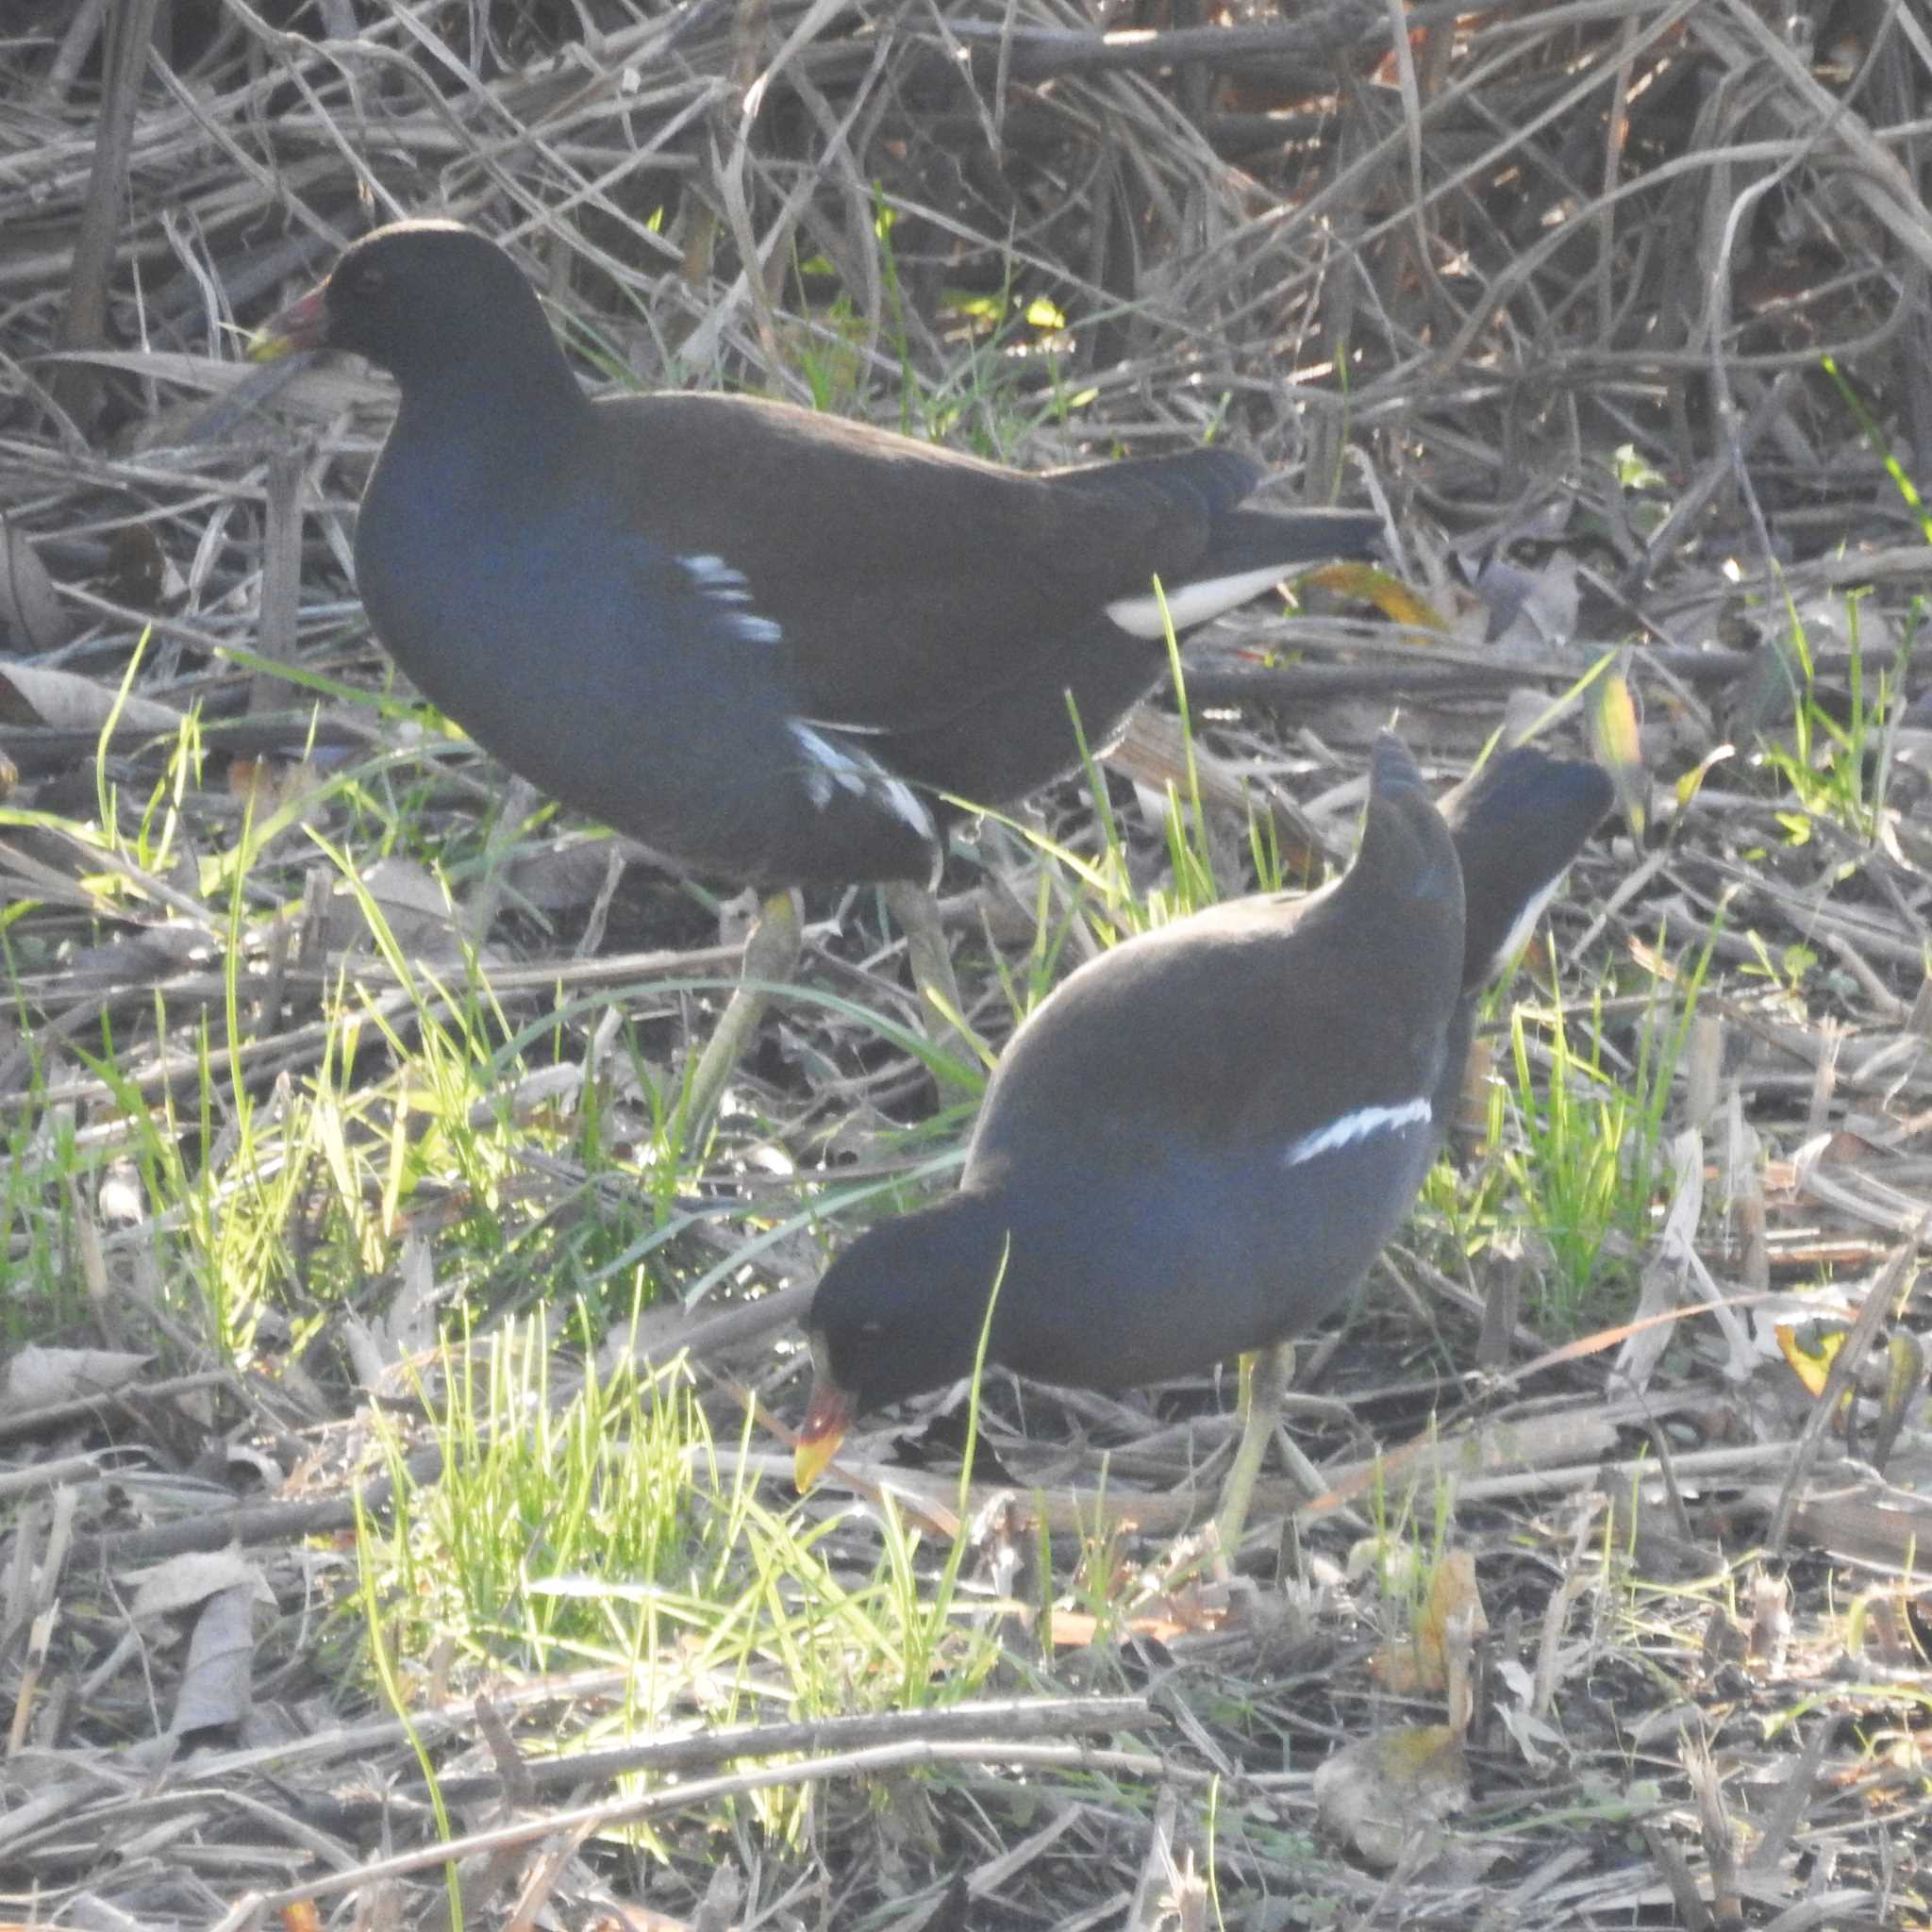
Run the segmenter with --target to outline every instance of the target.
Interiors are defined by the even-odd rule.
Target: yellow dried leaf
[[[1372,604],[1391,622],[1418,628],[1447,632],[1452,627],[1436,608],[1390,572],[1365,562],[1338,562],[1317,568],[1301,578],[1338,595],[1353,597]]]
[[[1705,779],[1714,767],[1735,756],[1735,747],[1727,743],[1715,747],[1692,768],[1676,780],[1674,790],[1679,808],[1688,807],[1695,797]]]
[[[1642,766],[1638,708],[1629,682],[1620,669],[1598,678],[1591,691],[1591,716],[1592,739],[1599,761],[1612,778],[1624,818],[1634,835],[1641,839],[1646,818],[1647,775]]]
[[[1466,1641],[1489,1629],[1480,1600],[1473,1555],[1459,1549],[1445,1556],[1431,1574],[1427,1593],[1408,1641],[1385,1647],[1371,1659],[1371,1673],[1382,1689],[1395,1695],[1441,1694],[1448,1683],[1447,1640],[1453,1624],[1460,1621]]]
[[[1779,1323],[1774,1331],[1779,1346],[1789,1365],[1814,1400],[1823,1396],[1834,1358],[1845,1341],[1848,1330],[1842,1327],[1824,1329],[1814,1327],[1811,1331],[1816,1340],[1807,1343],[1794,1324]]]

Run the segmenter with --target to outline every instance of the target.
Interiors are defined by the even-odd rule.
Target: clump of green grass
[[[0,1341],[11,1346],[45,1341],[69,1329],[85,1317],[88,1291],[83,1270],[72,1263],[77,1249],[77,1185],[97,1164],[81,1145],[72,1108],[46,1104],[43,1066],[32,1064],[27,1103],[8,1111],[4,1137],[4,1176],[0,1176]]]
[[[1669,1165],[1663,1144],[1676,1069],[1688,1040],[1711,953],[1707,945],[1650,987],[1628,1055],[1614,1045],[1620,1024],[1600,986],[1579,1004],[1517,1004],[1508,993],[1508,974],[1485,1004],[1491,1018],[1507,1003],[1508,1048],[1499,1074],[1488,1083],[1482,1157],[1465,1168],[1448,1159],[1438,1163],[1423,1191],[1424,1220],[1441,1228],[1450,1250],[1461,1257],[1525,1232],[1548,1256],[1547,1265],[1532,1271],[1534,1317],[1552,1334],[1564,1335],[1624,1309],[1656,1213]]]
[[[618,1668],[625,1685],[585,1743],[611,1726],[635,1736],[698,1715],[718,1725],[948,1704],[979,1691],[1000,1658],[996,1604],[974,1604],[958,1583],[963,1543],[932,1543],[888,1506],[871,1571],[855,1574],[842,1517],[817,1522],[764,1504],[741,1457],[724,1475],[688,1371],[678,1362],[645,1373],[586,1374],[566,1400],[557,1399],[551,1333],[542,1320],[507,1324],[486,1341],[441,1351],[430,1407],[444,1465],[435,1483],[412,1481],[401,1440],[386,1434],[383,1450],[396,1488],[389,1522],[362,1524],[358,1553],[364,1582],[356,1605],[381,1617],[364,1639],[404,1676],[437,1667],[462,1674]],[[776,1790],[752,1799],[767,1828],[791,1836],[801,1819],[799,1794]],[[580,1309],[574,1353],[593,1354],[593,1324]]]
[[[1543,1324],[1559,1334],[1616,1309],[1627,1295],[1634,1258],[1642,1253],[1665,1165],[1662,1140],[1675,1070],[1684,1050],[1710,955],[1707,947],[1678,981],[1676,997],[1668,997],[1664,981],[1644,1009],[1628,1074],[1619,1074],[1608,1053],[1602,990],[1591,994],[1584,1026],[1558,1003],[1543,1021],[1519,1008],[1510,1014],[1510,1053],[1517,1133],[1507,1138],[1501,1166],[1521,1205],[1522,1220],[1546,1241],[1553,1265],[1541,1273],[1540,1312]],[[1540,1074],[1530,1042],[1541,1025],[1548,1064]],[[1491,1107],[1500,1107],[1505,1093],[1499,1084]]]
[[[399,1438],[383,1439],[400,1496],[392,1526],[369,1533],[366,1553],[387,1575],[398,1654],[422,1656],[442,1640],[475,1660],[519,1657],[539,1672],[555,1667],[558,1651],[589,1637],[571,1579],[622,1579],[675,1592],[697,1582],[705,1570],[694,1485],[708,1465],[709,1439],[687,1375],[674,1367],[640,1378],[626,1364],[604,1378],[587,1344],[578,1386],[567,1400],[556,1399],[550,1326],[542,1318],[508,1321],[485,1341],[445,1341],[436,1362],[440,1395],[427,1398],[445,1461],[440,1481],[411,1486]],[[580,1308],[576,1327],[588,1345],[588,1324]]]
[[[1836,823],[1862,844],[1874,841],[1884,816],[1891,768],[1890,725],[1898,705],[1896,668],[1909,661],[1917,628],[1916,620],[1907,626],[1893,666],[1879,666],[1875,681],[1870,680],[1860,632],[1860,598],[1847,599],[1849,658],[1844,716],[1819,699],[1809,639],[1795,610],[1790,613],[1788,649],[1779,650],[1780,659],[1793,675],[1791,727],[1789,741],[1767,739],[1763,745],[1764,761],[1789,787],[1798,808],[1777,814],[1791,843],[1802,844],[1811,838],[1814,819]]]

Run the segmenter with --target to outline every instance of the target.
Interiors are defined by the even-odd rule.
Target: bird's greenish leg
[[[1241,1358],[1243,1428],[1217,1508],[1216,1526],[1221,1549],[1229,1562],[1237,1556],[1255,1486],[1272,1438],[1276,1433],[1285,1396],[1294,1371],[1294,1344],[1291,1341],[1274,1344]],[[1291,1472],[1311,1494],[1321,1492],[1320,1476],[1291,1443],[1291,1460],[1301,1464]]]
[[[769,989],[793,977],[804,947],[802,913],[797,893],[788,889],[766,897],[758,922],[746,943],[741,970],[741,980],[687,1080],[683,1105],[687,1144],[693,1144],[708,1128],[726,1085],[756,1032],[771,996]]]
[[[926,889],[902,880],[884,884],[882,891],[887,909],[906,935],[913,983],[921,997],[921,1021],[929,1040],[939,1052],[974,1069],[979,1065],[979,1056],[973,1041],[949,1016],[964,1019],[964,1009],[934,896]]]

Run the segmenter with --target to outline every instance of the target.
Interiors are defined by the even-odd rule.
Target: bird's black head
[[[807,1323],[817,1376],[797,1455],[800,1488],[808,1487],[853,1421],[862,1414],[971,1374],[991,1293],[1001,1273],[1005,1241],[995,1206],[979,1195],[961,1193],[917,1212],[877,1224],[841,1255],[822,1278]]]
[[[258,359],[299,348],[328,348],[358,354],[391,372],[405,387],[480,358],[506,369],[562,367],[561,357],[532,288],[508,254],[491,240],[452,222],[411,221],[376,229],[344,249],[326,281],[274,319],[250,346]]]
[[[990,1297],[1001,1269],[1003,1240],[985,1201],[972,1194],[956,1194],[933,1206],[874,1225],[838,1257],[820,1283],[808,1324],[824,1369],[855,1397],[860,1413],[938,1387],[971,1372]]]

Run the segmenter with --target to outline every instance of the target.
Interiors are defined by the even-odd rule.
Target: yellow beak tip
[[[833,1458],[841,1439],[840,1433],[829,1433],[813,1439],[800,1439],[794,1448],[794,1485],[800,1495],[808,1492],[817,1483]]]

